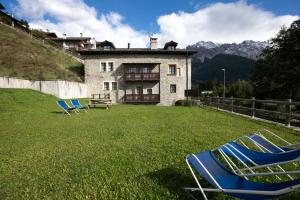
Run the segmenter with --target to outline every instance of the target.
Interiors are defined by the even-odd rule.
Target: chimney
[[[66,34],[64,33],[63,35],[63,39],[66,39]]]
[[[128,49],[130,49],[130,43],[128,43]]]
[[[152,50],[153,49],[157,49],[157,38],[152,38],[151,36],[150,41],[150,49]]]
[[[80,37],[83,37],[83,33],[80,33]]]

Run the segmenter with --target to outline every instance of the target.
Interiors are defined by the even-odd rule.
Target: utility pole
[[[226,85],[225,87],[226,76],[225,78],[226,74],[226,69],[224,68],[222,69],[223,73],[223,97],[225,100]]]

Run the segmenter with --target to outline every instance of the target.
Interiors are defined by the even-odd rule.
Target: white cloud
[[[85,4],[83,0],[53,0],[49,1],[43,0],[18,0],[18,4],[16,8],[18,15],[26,17],[30,19],[30,26],[34,28],[48,29],[56,32],[61,35],[65,33],[69,36],[78,36],[82,33],[86,36],[95,37],[98,41],[109,40],[115,43],[117,47],[126,47],[129,41],[133,47],[137,47],[146,46],[149,39],[142,31],[138,31],[123,22],[122,16],[117,13],[113,12],[106,15],[98,15],[96,9]],[[56,20],[46,20],[46,16]]]
[[[159,17],[157,21],[161,31],[156,36],[160,38],[161,44],[166,41],[173,40],[178,41],[180,46],[184,47],[202,40],[205,41],[211,41],[220,43],[241,42],[245,40],[254,40],[263,41],[275,36],[282,25],[288,26],[295,20],[299,18],[298,16],[285,15],[283,16],[276,16],[272,13],[264,10],[254,5],[249,5],[244,0],[232,3],[218,3],[212,4],[193,13],[189,13],[183,12],[173,13]]]
[[[155,35],[158,39],[161,46],[167,41],[172,40],[177,41],[180,47],[184,47],[202,40],[221,43],[238,42],[245,40],[256,40],[260,41],[267,40],[275,36],[282,25],[288,26],[299,17],[289,15],[277,16],[254,5],[250,5],[245,1],[238,1],[233,3],[216,3],[203,7],[192,13],[188,13],[180,11],[158,17],[157,23],[160,29]],[[129,41],[133,47],[145,47],[149,40],[148,36],[145,32],[137,30],[125,23],[123,17],[115,11],[105,15],[97,12],[95,8],[88,5],[82,0],[18,0],[16,11],[20,17],[24,17],[28,18],[32,27],[46,29],[62,34],[65,33],[69,36],[78,36],[81,32],[86,36],[95,37],[98,41],[107,40],[114,42],[117,47],[126,47]],[[189,2],[194,5],[193,0]],[[50,17],[51,21],[45,19]]]

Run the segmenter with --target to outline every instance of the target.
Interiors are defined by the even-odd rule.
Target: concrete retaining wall
[[[32,81],[14,78],[2,77],[0,77],[0,88],[17,88],[30,89],[37,90],[44,93],[53,95],[59,98],[65,99],[76,98],[87,98],[88,96],[87,87],[85,84],[76,82],[63,81],[59,80],[55,81]]]

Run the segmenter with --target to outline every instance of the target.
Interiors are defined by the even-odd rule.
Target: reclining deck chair
[[[257,200],[262,199],[275,198],[293,191],[300,187],[300,179],[293,180],[279,183],[259,183],[247,180],[244,178],[235,174],[219,162],[215,156],[212,151],[207,151],[196,154],[191,154],[186,157],[186,162],[199,188],[185,188],[186,190],[197,191],[201,191],[203,197],[207,200],[206,192],[223,192],[234,197],[245,199],[253,199]],[[198,179],[194,172],[193,168],[205,178],[215,188],[202,188]],[[244,174],[243,176],[248,176],[248,174]],[[250,176],[254,176],[252,173]]]
[[[77,109],[74,107],[70,107],[64,100],[60,100],[58,101],[57,102],[58,106],[62,108],[65,114],[66,114],[70,116],[70,113],[67,111],[73,111],[78,114],[79,110],[78,112]]]
[[[84,110],[86,112],[88,111],[86,110],[90,107],[84,105],[84,106],[80,104],[79,100],[77,99],[73,99],[72,98],[71,103],[73,106],[74,107],[77,109]]]
[[[254,165],[264,165],[278,163],[294,162],[300,159],[300,149],[296,149],[291,151],[276,153],[266,153],[253,150],[249,149],[234,142],[229,142],[221,147],[222,150],[227,154],[240,160],[244,162],[249,162],[253,164]]]
[[[273,143],[269,140],[263,136],[264,135],[254,133],[253,135],[247,136],[247,138],[257,145],[262,151],[266,151],[270,153],[278,153],[290,151],[294,150],[295,149],[286,147],[282,146],[279,146]]]
[[[249,149],[234,142],[230,142],[220,147],[221,153],[222,154],[224,153],[240,161],[250,172],[254,173],[253,169],[266,167],[271,173],[276,174],[286,174],[293,181],[293,177],[289,174],[299,174],[300,172],[300,171],[291,171],[287,172],[279,165],[282,164],[296,162],[300,160],[300,149],[297,149],[292,151],[277,153],[266,153],[253,150]],[[270,166],[274,166],[282,172],[278,173],[273,171],[270,167]],[[230,162],[233,160],[229,161],[230,157],[222,155],[224,159]],[[246,164],[251,163],[255,167],[251,167]],[[276,175],[277,178],[281,180],[281,178],[280,177]]]
[[[300,143],[297,143],[293,144],[285,140],[274,133],[266,129],[263,129],[257,133],[252,134],[247,136],[243,136],[243,137],[237,139],[236,141],[240,141],[243,145],[247,147],[243,142],[242,139],[245,138],[249,140],[255,144],[261,151],[265,152],[274,153],[278,153],[295,150],[295,148],[291,148],[300,145]],[[284,146],[280,146],[275,144],[269,140],[262,134],[259,132],[263,131],[269,134],[274,138],[283,142],[287,145]]]

